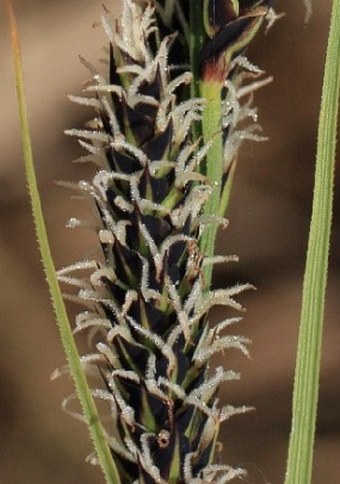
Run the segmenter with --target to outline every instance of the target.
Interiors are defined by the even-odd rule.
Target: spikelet
[[[69,227],[89,226],[96,231],[102,252],[102,257],[80,262],[59,271],[59,281],[75,286],[78,292],[70,298],[81,303],[87,308],[77,316],[75,332],[88,330],[92,353],[83,356],[83,366],[92,374],[98,372],[104,385],[93,391],[94,396],[109,403],[110,420],[105,425],[112,454],[124,483],[225,483],[244,474],[244,470],[213,464],[216,441],[221,422],[248,409],[219,405],[217,393],[221,383],[240,378],[238,374],[220,367],[209,372],[209,359],[215,353],[235,347],[247,356],[247,338],[235,335],[221,335],[223,330],[240,319],[233,315],[212,327],[208,326],[210,308],[219,305],[241,312],[243,307],[233,298],[251,285],[247,284],[212,291],[205,284],[202,269],[206,265],[235,260],[235,257],[204,257],[199,248],[199,241],[207,221],[202,215],[202,210],[211,193],[211,187],[200,168],[210,147],[193,136],[193,126],[200,121],[205,100],[190,98],[191,73],[185,68],[188,19],[188,13],[183,6],[187,2],[167,1],[125,0],[122,16],[119,22],[106,13],[103,22],[110,44],[109,78],[104,77],[85,61],[93,79],[85,88],[84,96],[70,98],[75,102],[95,109],[95,117],[85,129],[70,129],[67,134],[77,137],[87,153],[80,160],[93,162],[97,169],[93,179],[74,186],[93,206],[97,215],[94,224],[70,218]],[[209,16],[210,1],[207,6],[210,39],[202,52],[202,75],[211,74],[213,62],[223,63],[225,85],[223,105],[225,168],[226,174],[243,138],[260,139],[256,133],[256,112],[251,106],[252,85],[244,86],[245,73],[257,76],[262,73],[239,54],[245,45],[234,46],[258,18],[266,13],[266,2],[246,2],[257,3],[257,9],[250,21],[243,7],[241,14],[226,10],[220,18],[226,25],[215,25]],[[233,45],[225,45],[230,35],[225,36],[219,54],[212,50],[214,36],[220,38],[222,29],[235,27],[235,22],[243,28],[233,39]],[[237,125],[251,118],[251,126],[240,131]],[[225,219],[214,220],[225,225]]]

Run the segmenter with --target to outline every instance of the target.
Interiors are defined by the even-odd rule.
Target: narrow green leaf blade
[[[21,132],[26,174],[37,238],[53,306],[56,316],[63,346],[66,354],[71,374],[74,380],[77,392],[103,472],[107,483],[112,484],[120,484],[121,480],[114,462],[102,427],[100,423],[96,407],[83,370],[78,352],[73,336],[57,279],[46,230],[36,178],[35,172],[30,138],[24,89],[23,73],[19,40],[16,24],[11,2],[7,0],[6,5],[10,27],[15,70],[16,86],[20,119]]]
[[[333,4],[325,67],[319,123],[313,206],[305,271],[300,325],[293,397],[293,414],[286,474],[285,484],[309,484],[311,481],[319,383],[321,349],[327,276],[332,214],[334,173],[340,80],[340,0],[334,0]]]

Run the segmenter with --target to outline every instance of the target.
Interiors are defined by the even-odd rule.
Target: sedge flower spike
[[[94,163],[97,171],[91,180],[71,185],[93,206],[96,219],[90,223],[72,217],[67,226],[92,228],[96,232],[101,252],[97,258],[81,261],[59,271],[59,280],[76,288],[78,292],[68,297],[84,305],[84,309],[76,318],[75,332],[89,331],[90,353],[82,357],[82,363],[91,376],[96,371],[101,381],[93,391],[93,396],[108,403],[108,413],[105,417],[105,430],[112,454],[123,483],[181,483],[225,483],[244,475],[244,470],[214,463],[217,438],[221,423],[236,414],[246,412],[247,408],[220,405],[217,395],[221,384],[239,378],[238,373],[221,368],[209,370],[209,360],[214,354],[233,348],[248,356],[247,339],[239,335],[221,334],[226,328],[239,321],[234,312],[244,310],[234,297],[252,285],[241,284],[212,291],[205,280],[203,268],[237,259],[234,257],[208,256],[200,249],[200,240],[210,223],[226,226],[226,220],[216,214],[208,216],[203,212],[213,189],[209,179],[200,167],[205,164],[211,144],[195,134],[205,108],[206,99],[191,96],[190,84],[195,81],[189,69],[189,38],[187,30],[190,24],[188,3],[177,0],[124,0],[122,14],[119,22],[106,11],[102,23],[109,40],[109,75],[104,77],[83,59],[92,76],[83,96],[71,96],[72,101],[95,109],[95,116],[84,129],[70,129],[67,133],[78,138],[86,153],[80,160]],[[224,169],[226,173],[244,139],[262,139],[256,132],[256,111],[252,106],[252,91],[265,82],[254,79],[263,73],[241,55],[268,11],[268,1],[234,1],[219,2],[204,1],[202,23],[205,31],[200,58],[202,76],[223,75],[223,95],[221,99]],[[219,304],[232,313],[212,327],[209,323],[209,310]],[[245,85],[243,81],[250,78],[253,82]]]

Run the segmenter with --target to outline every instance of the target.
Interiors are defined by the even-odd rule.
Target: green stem
[[[35,173],[28,123],[26,103],[24,91],[23,71],[22,66],[20,47],[14,15],[10,1],[6,0],[6,4],[11,32],[15,69],[16,85],[20,119],[22,141],[27,179],[37,237],[46,277],[48,283],[53,306],[56,315],[62,342],[66,355],[69,367],[90,433],[107,483],[112,484],[120,484],[121,480],[111,454],[104,431],[100,423],[96,407],[90,390],[87,383],[85,375],[74,339],[59,286],[48,240]]]
[[[286,473],[285,484],[307,484],[311,482],[319,383],[322,334],[327,276],[333,200],[334,168],[335,162],[339,87],[340,89],[340,0],[334,0],[333,4],[325,67],[319,123],[314,195],[306,265],[305,271],[300,325],[293,397],[293,414]]]
[[[221,185],[223,173],[223,153],[221,119],[221,90],[224,83],[218,82],[201,80],[199,69],[200,64],[199,60],[200,52],[206,36],[203,23],[204,17],[203,11],[205,6],[202,0],[190,0],[190,50],[191,70],[193,74],[193,79],[191,87],[191,96],[204,98],[206,103],[202,118],[201,126],[196,126],[194,132],[195,140],[203,134],[203,142],[212,144],[207,156],[206,165],[202,167],[202,171],[207,177],[212,187],[212,193],[205,207],[205,215],[214,215],[218,214],[220,207]],[[212,256],[214,253],[216,235],[218,227],[216,223],[209,223],[204,232],[200,240],[201,249],[206,256]],[[210,287],[212,275],[212,266],[210,265],[204,269],[205,282],[208,289]]]
[[[219,215],[220,209],[221,187],[223,175],[223,149],[221,119],[221,91],[223,84],[217,81],[201,81],[200,88],[200,94],[206,101],[206,105],[202,117],[202,126],[204,143],[212,143],[207,155],[205,173],[212,187],[212,192],[205,206],[205,215],[210,216]],[[209,257],[213,255],[218,224],[212,221],[206,227],[201,239],[201,249],[205,255]],[[212,266],[210,265],[204,269],[204,275],[207,288],[210,286],[212,275]]]

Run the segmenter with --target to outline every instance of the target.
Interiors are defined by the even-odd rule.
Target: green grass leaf
[[[7,0],[5,3],[7,10],[11,35],[15,72],[17,96],[26,174],[37,238],[46,277],[49,287],[53,307],[55,312],[63,346],[65,351],[69,367],[90,433],[107,483],[112,484],[119,484],[121,481],[110,451],[104,431],[99,421],[96,407],[83,370],[78,352],[73,336],[57,279],[46,230],[36,178],[30,138],[24,89],[23,72],[19,40],[17,32],[17,28],[11,2]]]
[[[313,205],[305,271],[300,325],[293,397],[293,414],[286,474],[285,484],[307,484],[311,483],[319,383],[321,349],[328,264],[331,228],[333,197],[334,173],[340,80],[340,0],[334,0],[333,4],[324,75],[319,122],[314,192]]]

